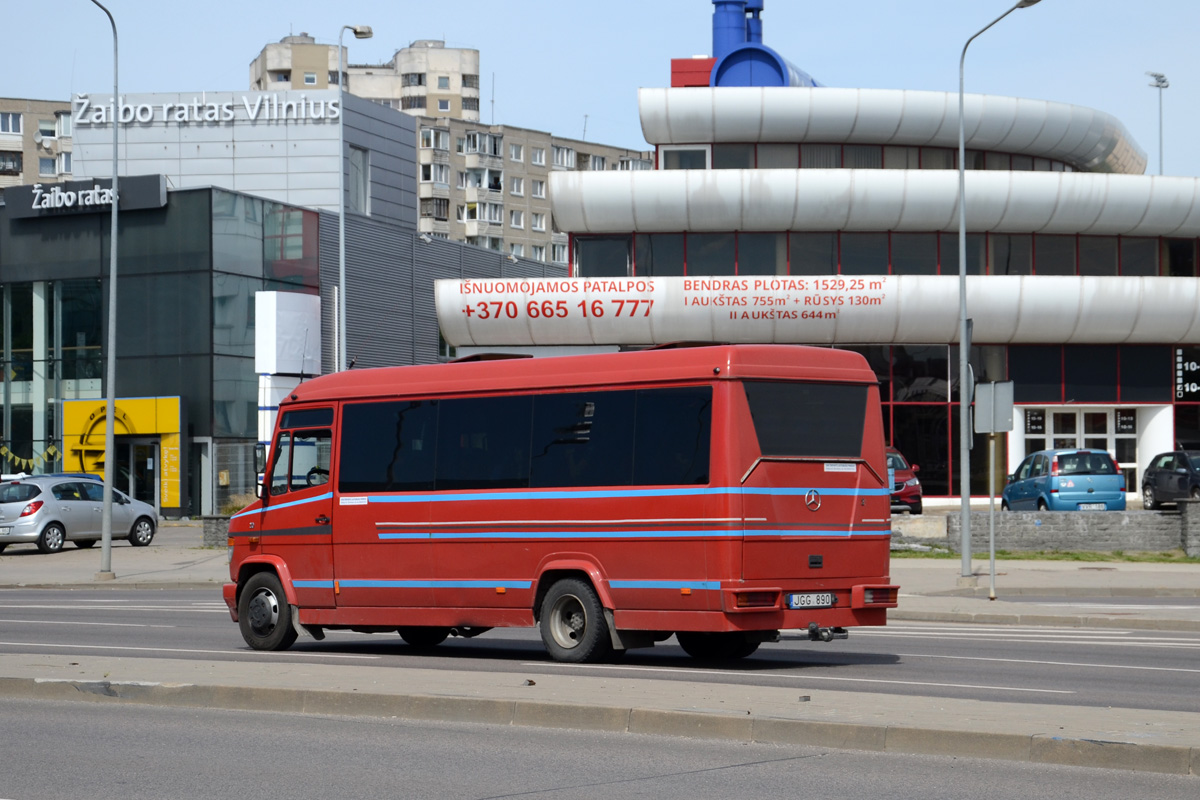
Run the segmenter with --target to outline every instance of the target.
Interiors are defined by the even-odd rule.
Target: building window
[[[566,264],[567,262],[568,253],[566,244],[552,244],[552,259],[553,263]]]
[[[665,146],[660,149],[660,169],[667,170],[701,170],[708,169],[710,152],[708,147],[673,147]]]
[[[800,149],[801,153],[800,167],[807,169],[829,169],[842,167],[841,145],[802,144]]]
[[[545,213],[535,213],[531,213],[531,230],[545,232]]]
[[[63,152],[58,157],[58,172],[61,174],[70,174],[72,171],[72,156],[71,152]]]
[[[552,146],[552,151],[553,163],[555,167],[574,169],[576,164],[576,153],[574,149],[560,146]]]
[[[448,76],[438,76],[437,81],[438,89],[443,90],[448,90],[450,87],[450,80]]]
[[[524,194],[523,189],[523,178],[515,177],[511,179],[511,194],[517,196],[521,196]]]
[[[523,161],[523,145],[519,144],[510,144],[510,160],[519,162]]]
[[[39,159],[39,175],[44,176],[53,176],[57,174],[56,165],[56,159],[52,157],[43,157]]]
[[[545,180],[531,180],[531,190],[533,198],[544,199],[546,195],[545,192]]]
[[[712,169],[755,169],[755,146],[751,144],[713,144],[712,149]]]
[[[439,112],[450,112],[450,101],[446,99],[438,100],[438,108]]]
[[[425,86],[425,73],[404,73],[401,77],[401,83],[402,87],[414,87]]]
[[[474,97],[464,97],[461,101],[463,111],[470,111],[479,112],[479,99]]]
[[[653,169],[653,163],[649,159],[621,157],[618,164],[618,170],[623,171],[640,171]]]
[[[275,78],[276,82],[290,82],[291,78],[290,76],[290,72],[280,72],[275,74]]]
[[[44,139],[51,139],[56,138],[57,132],[57,128],[55,120],[42,120],[40,119],[38,123],[38,134]]]
[[[510,244],[510,254],[516,257],[524,257],[524,246],[520,244]]]
[[[448,221],[449,205],[449,200],[445,198],[425,198],[420,201],[420,216],[424,218],[431,218],[441,221]]]
[[[18,134],[22,133],[22,118],[20,113],[12,112],[0,112],[0,133],[14,133]]]
[[[592,155],[590,158],[590,169],[594,171],[602,171],[607,168],[606,159],[604,156]]]
[[[312,72],[304,72],[304,85],[309,86],[315,86],[317,83],[317,78],[316,73]]]
[[[349,151],[349,180],[347,188],[346,211],[364,215],[370,215],[370,196],[369,192],[370,174],[369,151],[358,147],[350,146]]]
[[[532,258],[537,261],[542,262],[546,262],[546,249],[544,245],[533,245],[531,248]]]
[[[56,113],[57,136],[62,137],[68,137],[72,136],[72,118],[69,112]]]
[[[539,166],[544,166],[546,162],[545,155],[545,148],[531,148],[531,164]]]
[[[449,165],[443,164],[425,164],[421,166],[421,182],[444,184],[448,185],[449,177]]]
[[[510,211],[510,227],[515,228],[524,228],[523,215],[523,211],[517,210]]]
[[[449,150],[449,132],[441,129],[421,128],[421,147],[425,149]]]
[[[478,74],[462,74],[462,82],[463,88],[478,89],[480,86]]]
[[[7,175],[19,175],[22,170],[23,160],[22,153],[18,152],[4,151],[0,151],[0,174]]]
[[[423,96],[406,96],[401,99],[401,106],[402,110],[424,110],[426,107],[426,98]]]

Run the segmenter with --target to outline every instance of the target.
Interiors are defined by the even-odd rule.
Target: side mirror
[[[256,443],[254,450],[254,458],[255,472],[260,475],[265,471],[266,465],[266,445],[263,443]]]
[[[911,468],[911,469],[914,474],[919,472],[921,470],[920,469],[919,465],[913,464],[912,463]]]
[[[1011,483],[1015,481],[1016,477],[1015,473],[1013,474],[1006,475],[1006,483]]]

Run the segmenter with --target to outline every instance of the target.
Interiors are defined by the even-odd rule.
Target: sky
[[[250,63],[264,46],[290,34],[308,33],[322,43],[336,44],[341,25],[372,25],[375,38],[359,41],[346,34],[350,63],[382,63],[416,39],[443,39],[448,46],[480,50],[481,119],[622,147],[647,150],[637,113],[637,88],[670,86],[670,59],[711,52],[711,0],[368,0],[260,2],[241,0],[106,0],[119,28],[121,93],[248,90]],[[1013,13],[970,44],[965,67],[966,91],[1072,103],[1108,112],[1121,121],[1148,157],[1147,174],[1159,173],[1159,90],[1151,88],[1147,70],[1165,74],[1172,85],[1162,93],[1163,172],[1168,175],[1200,176],[1200,152],[1188,132],[1200,127],[1200,50],[1194,43],[1200,27],[1200,0],[1046,0]],[[765,0],[763,42],[828,87],[958,91],[958,58],[967,39],[1012,6],[1013,0]],[[0,97],[66,100],[74,93],[106,93],[112,90],[112,39],[107,17],[89,0],[40,0],[5,4],[6,44],[0,50]]]

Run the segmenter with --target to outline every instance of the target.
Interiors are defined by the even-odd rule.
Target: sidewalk
[[[625,677],[616,667],[563,665],[532,680],[510,673],[312,664],[284,665],[250,653],[243,661],[214,661],[37,655],[0,655],[0,696],[140,703],[186,707],[264,708],[301,713],[385,716],[702,737],[865,750],[988,758],[1200,775],[1200,715],[1187,713],[1006,703],[832,691],[819,684],[801,689],[728,685],[713,682]],[[1200,568],[1196,565],[997,562],[997,601],[988,600],[987,561],[973,561],[979,588],[959,587],[960,561],[895,559],[891,578],[902,587],[901,605],[888,618],[910,620],[1200,630],[1200,604],[1186,601],[1200,595]],[[148,549],[113,543],[112,580],[96,582],[101,556],[99,547],[44,556],[31,548],[11,547],[0,557],[0,589],[22,587],[212,588],[215,598],[228,576],[225,549],[203,549],[199,523],[164,523]],[[1107,607],[1083,613],[1055,604],[1084,596],[1114,598],[1175,596],[1182,601],[1165,609],[1141,602],[1126,611]],[[1020,597],[1047,598],[1043,604],[1018,601]]]

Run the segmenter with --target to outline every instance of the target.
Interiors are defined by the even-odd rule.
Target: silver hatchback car
[[[83,476],[51,475],[22,477],[0,483],[0,553],[10,544],[33,542],[42,553],[59,552],[68,540],[81,548],[92,547],[102,536],[103,484],[97,479]],[[126,538],[132,546],[147,546],[154,538],[157,517],[154,507],[114,490],[112,510],[112,534],[114,539]]]

